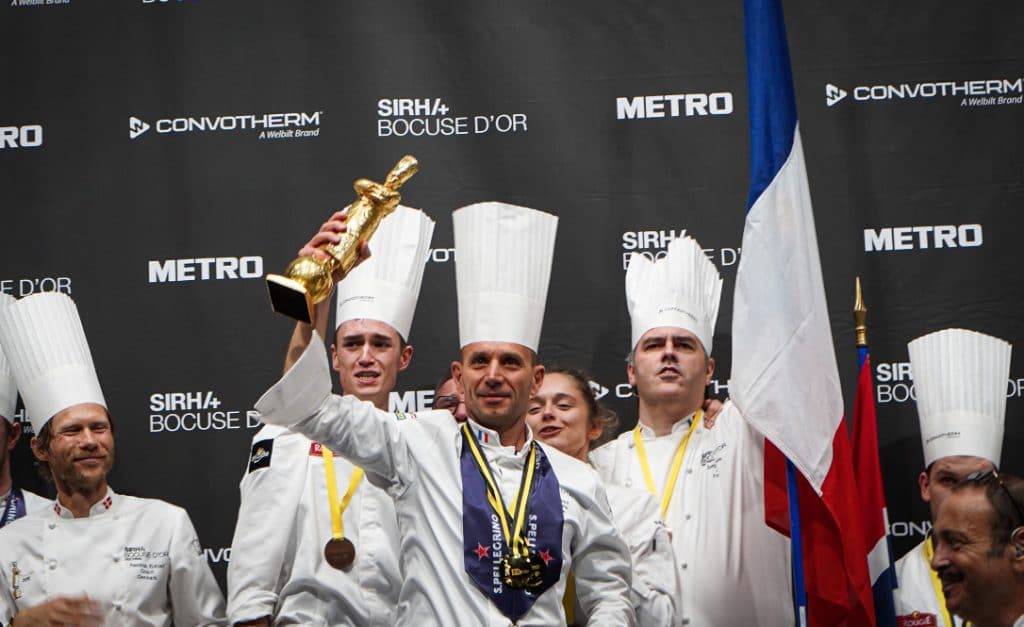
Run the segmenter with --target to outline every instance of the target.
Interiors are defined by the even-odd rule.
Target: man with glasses
[[[956,486],[973,473],[990,471],[1000,463],[1011,347],[1007,342],[984,334],[962,329],[946,329],[917,338],[908,345],[915,385],[915,392],[924,454],[925,468],[919,476],[921,498],[930,505],[932,522],[936,521],[941,507]],[[933,533],[897,562],[896,570],[899,587],[894,593],[898,624],[915,624],[957,627],[963,623],[948,610],[943,583],[931,567],[936,548]]]
[[[948,609],[975,627],[1024,627],[1024,492],[1024,480],[989,470],[973,473],[955,486],[939,508],[933,531],[935,551],[930,564],[937,572]]]
[[[392,625],[402,580],[398,560],[398,530],[394,504],[386,494],[366,481],[362,470],[309,438],[269,424],[255,434],[247,472],[241,483],[241,503],[228,573],[228,615],[234,625]],[[331,362],[344,392],[385,411],[399,373],[408,367],[414,350],[407,342],[435,223],[422,212],[401,206],[382,221],[373,238],[376,254],[353,271],[337,289],[335,344],[331,348]],[[327,255],[316,247],[336,239],[344,231],[345,215],[340,212],[327,221],[299,255]],[[286,371],[310,343],[312,325],[298,323],[286,356]],[[330,298],[317,304],[316,321],[319,337],[326,335]]]
[[[458,392],[457,384],[452,377],[450,368],[445,371],[440,379],[435,391],[432,409],[437,410],[446,410],[450,411],[459,423],[465,422],[468,416],[464,398],[464,396]]]

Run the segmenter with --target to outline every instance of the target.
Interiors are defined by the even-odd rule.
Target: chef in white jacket
[[[918,476],[922,499],[929,504],[933,522],[941,504],[956,485],[971,473],[999,467],[1002,451],[1006,400],[1006,384],[1009,377],[1011,345],[1001,339],[965,329],[945,329],[917,338],[908,344],[926,469]],[[896,612],[901,624],[935,625],[939,627],[959,627],[964,622],[947,610],[939,578],[930,565],[934,552],[933,540],[931,534],[896,562],[898,588],[894,592]]]
[[[333,397],[323,344],[317,335],[289,372],[260,399],[256,406],[268,423],[284,425],[325,444],[364,468],[370,481],[392,495],[398,513],[404,574],[396,625],[564,625],[562,600],[569,569],[575,573],[577,595],[595,625],[634,625],[635,619],[629,597],[630,560],[627,548],[613,525],[605,493],[593,469],[535,440],[524,420],[530,396],[543,380],[543,368],[536,359],[558,218],[542,212],[498,203],[480,203],[453,213],[462,358],[451,365],[471,417],[461,426],[448,411],[425,412],[400,421],[353,396]]]
[[[306,626],[393,625],[402,580],[398,562],[398,530],[394,503],[385,492],[364,480],[362,470],[309,438],[270,424],[255,434],[247,472],[240,483],[241,502],[228,573],[228,614],[233,625],[302,625]],[[354,269],[337,290],[336,329],[332,360],[344,391],[385,411],[399,372],[408,368],[414,349],[407,342],[435,223],[421,211],[401,206],[382,221],[372,240],[377,254]],[[354,550],[351,563],[332,565],[325,557],[325,548],[334,536],[334,524],[339,515],[342,535]],[[300,327],[293,336],[288,355],[301,354],[310,338]],[[321,335],[327,329],[329,298],[319,304],[316,319]]]
[[[703,421],[704,389],[713,375],[712,339],[718,312],[722,279],[695,239],[685,236],[672,241],[665,257],[655,262],[634,254],[626,275],[626,289],[632,336],[627,375],[639,398],[638,425],[608,444],[592,451],[590,459],[605,480],[632,488],[647,489],[658,501],[671,534],[682,590],[682,622],[686,625],[735,625],[772,627],[794,624],[788,539],[768,527],[764,520],[763,481],[763,438],[744,420],[731,402],[727,402],[711,427]]]
[[[605,484],[615,524],[629,547],[632,560],[632,599],[640,627],[668,627],[680,624],[682,614],[680,606],[682,601],[676,565],[668,531],[662,519],[658,502],[646,491],[612,484]],[[548,444],[586,463],[592,445],[613,436],[618,420],[616,415],[599,404],[584,374],[579,371],[566,369],[552,370],[548,369],[538,392],[531,398],[527,421],[538,441]],[[585,624],[586,616],[577,611],[575,600],[566,598],[566,606],[570,624]]]
[[[2,348],[0,348],[0,529],[17,519],[48,506],[50,501],[19,486],[13,479],[11,471],[11,455],[22,433],[21,424],[14,421],[17,397],[17,386]],[[0,293],[0,310],[16,302],[13,297]]]
[[[186,511],[162,501],[119,495],[105,481],[114,461],[113,429],[78,313],[70,297],[54,292],[28,296],[0,312],[0,342],[10,363],[36,436],[32,439],[33,454],[50,469],[58,497],[49,508],[16,521],[0,532],[0,625],[59,624],[125,626],[225,625],[224,598],[214,579]]]

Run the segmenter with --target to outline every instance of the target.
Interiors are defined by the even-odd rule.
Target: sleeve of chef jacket
[[[584,499],[591,502],[581,502],[582,510],[580,532],[574,543],[572,569],[575,579],[577,599],[589,619],[588,626],[636,626],[636,617],[630,596],[631,578],[631,560],[628,547],[613,522],[605,491],[599,484],[595,473],[593,492]]]
[[[175,526],[169,553],[171,567],[170,580],[168,585],[174,625],[214,626],[227,625],[224,597],[210,569],[189,516],[184,510],[176,508],[177,520]]]
[[[404,490],[413,476],[414,463],[398,422],[391,414],[378,410],[372,403],[349,396],[339,397],[331,393],[332,383],[323,342],[315,331],[308,347],[287,373],[258,400],[255,406],[266,423],[287,427],[329,447],[332,451],[364,469],[370,482],[396,496]]]
[[[653,625],[676,626],[681,624],[682,613],[681,608],[682,595],[673,551],[667,528],[660,521],[660,514],[655,510],[649,523],[643,523],[643,529],[648,531],[641,545],[630,547],[633,558],[633,573],[632,596],[637,615],[638,625]]]
[[[296,512],[306,480],[309,441],[299,435],[274,427],[266,427],[253,438],[253,451],[260,443],[271,442],[268,464],[257,468],[251,462],[240,484],[240,504],[227,573],[228,597],[228,617],[231,624],[259,619],[265,616],[273,616],[286,573],[290,572],[289,547],[296,534]]]

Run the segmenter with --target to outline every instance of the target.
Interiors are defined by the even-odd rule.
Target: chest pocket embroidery
[[[713,477],[720,477],[720,467],[725,455],[724,450],[728,445],[725,443],[721,443],[714,448],[701,454],[700,462],[700,466],[705,469],[711,471]]]
[[[124,546],[124,560],[135,580],[146,581],[156,582],[160,581],[169,561],[169,551],[153,551],[141,546]]]

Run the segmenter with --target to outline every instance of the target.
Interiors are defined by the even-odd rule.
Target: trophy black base
[[[299,282],[281,275],[271,274],[266,277],[268,290],[273,310],[301,322],[313,325],[314,311],[314,305],[306,288]]]

